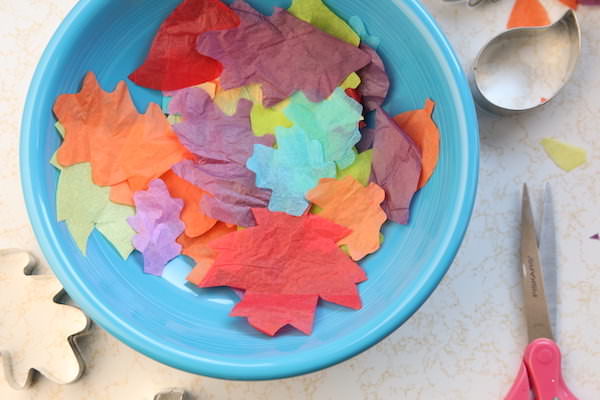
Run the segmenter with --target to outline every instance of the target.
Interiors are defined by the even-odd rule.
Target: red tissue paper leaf
[[[143,65],[142,65],[128,77],[140,86],[158,90],[175,90],[192,86],[216,79],[223,72],[223,66],[219,61],[196,52],[196,41],[198,36],[209,31],[223,30],[237,27],[240,23],[239,17],[226,5],[219,0],[184,0],[161,25],[154,39],[149,53]]]
[[[209,244],[217,254],[214,264],[201,281],[199,287],[227,286],[245,291],[244,297],[233,309],[231,315],[247,317],[250,324],[261,332],[272,336],[284,326],[288,324],[307,334],[311,333],[318,298],[354,309],[362,307],[356,284],[366,280],[365,272],[338,248],[336,243],[352,232],[348,229],[315,215],[305,215],[298,217],[265,209],[252,210],[258,226],[229,234]]]

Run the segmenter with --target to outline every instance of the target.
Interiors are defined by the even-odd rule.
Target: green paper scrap
[[[361,105],[353,99],[346,95],[343,89],[337,88],[329,98],[319,103],[314,103],[308,100],[302,92],[296,92],[291,98],[291,103],[284,110],[285,115],[299,128],[308,134],[310,139],[319,141],[323,147],[326,161],[334,161],[339,168],[345,168],[354,163],[355,155],[353,147],[357,144],[361,137],[358,127],[359,121],[363,120]],[[280,134],[285,135],[285,129]]]
[[[587,154],[585,150],[551,138],[544,138],[541,142],[542,145],[547,154],[556,165],[562,169],[568,172],[586,163],[587,161]]]
[[[251,125],[253,132],[256,136],[262,136],[266,134],[273,134],[277,127],[291,128],[293,124],[285,115],[282,111],[289,102],[286,100],[271,108],[267,108],[260,102],[255,102],[253,105],[250,116],[251,120]]]
[[[63,167],[56,162],[56,152],[49,162],[60,171],[57,188],[57,220],[66,222],[67,227],[81,252],[86,255],[88,238],[94,227],[115,247],[123,259],[126,259],[133,250],[132,239],[135,233],[127,222],[127,218],[135,214],[134,208],[129,206],[114,203],[109,200],[110,192],[110,187],[103,187],[93,184],[90,163],[80,163],[67,167]],[[63,126],[58,121],[55,126],[60,135],[64,137],[65,131]]]
[[[338,170],[337,177],[338,179],[342,179],[349,175],[353,177],[360,183],[365,187],[369,184],[369,180],[371,175],[373,152],[372,150],[368,150],[364,152],[357,155],[354,163],[348,167],[344,169]]]
[[[366,43],[368,45],[372,48],[376,50],[379,46],[381,41],[379,37],[373,36],[369,34],[363,21],[360,17],[356,16],[352,16],[348,21],[348,23],[353,30],[358,34],[362,42]]]
[[[322,0],[294,0],[291,6],[288,10],[291,14],[304,21],[309,23],[327,33],[339,39],[356,46],[360,45],[360,38],[344,20],[339,17],[324,4]]]
[[[124,260],[134,250],[131,241],[135,233],[127,223],[126,218],[134,215],[134,207],[112,203],[109,199],[110,193],[110,187],[103,187],[93,184],[90,163],[79,163],[62,169],[58,180],[57,193],[57,220],[66,222],[67,226],[77,245],[85,256],[88,238],[95,226],[117,250]]]

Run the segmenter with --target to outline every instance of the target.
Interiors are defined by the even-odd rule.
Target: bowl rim
[[[48,216],[43,211],[35,192],[32,158],[30,152],[35,135],[31,132],[39,132],[39,125],[36,121],[36,97],[44,90],[45,82],[43,78],[54,57],[61,53],[59,42],[73,34],[79,18],[92,17],[105,3],[89,0],[80,0],[70,12],[53,35],[38,64],[28,91],[21,125],[20,158],[21,184],[30,221],[39,244],[49,264],[69,295],[96,323],[130,347],[160,362],[185,371],[216,378],[239,380],[262,380],[286,378],[320,370],[348,359],[366,350],[385,338],[405,322],[430,296],[448,270],[461,244],[473,211],[477,187],[479,164],[479,140],[477,116],[468,82],[457,58],[448,41],[433,19],[417,0],[392,0],[395,5],[413,14],[422,23],[447,62],[458,89],[458,94],[465,116],[469,155],[466,175],[461,182],[465,189],[460,204],[454,211],[455,228],[436,268],[416,283],[408,296],[389,305],[390,314],[351,335],[342,345],[334,346],[327,357],[315,357],[311,359],[300,357],[283,358],[276,366],[270,363],[241,363],[231,362],[227,359],[192,357],[163,344],[143,332],[134,329],[95,299],[92,293],[85,289],[78,277],[68,272],[65,255],[61,249],[53,245],[52,239],[53,233]]]

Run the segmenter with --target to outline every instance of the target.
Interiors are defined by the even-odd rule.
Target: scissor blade
[[[549,320],[548,309],[544,292],[543,277],[542,273],[534,223],[531,208],[531,204],[526,184],[524,185],[523,192],[521,226],[521,258],[522,282],[524,297],[525,310],[529,340],[530,342],[539,338],[546,338],[553,339],[552,331]]]
[[[538,245],[544,280],[544,287],[550,319],[551,326],[556,329],[557,323],[558,276],[557,251],[555,229],[552,191],[549,183],[546,183],[544,191],[544,197],[543,212]]]

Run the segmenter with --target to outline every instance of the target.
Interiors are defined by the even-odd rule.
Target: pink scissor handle
[[[563,379],[561,372],[561,354],[557,344],[548,338],[537,339],[530,343],[526,349],[518,376],[505,400],[530,400],[530,390],[534,395],[534,399],[539,400],[578,400],[568,389]]]
[[[525,352],[524,359],[529,374],[529,378],[533,392],[537,400],[578,400],[568,389],[563,379],[561,371],[561,354],[560,350],[554,341],[544,338],[534,340],[529,344]]]

